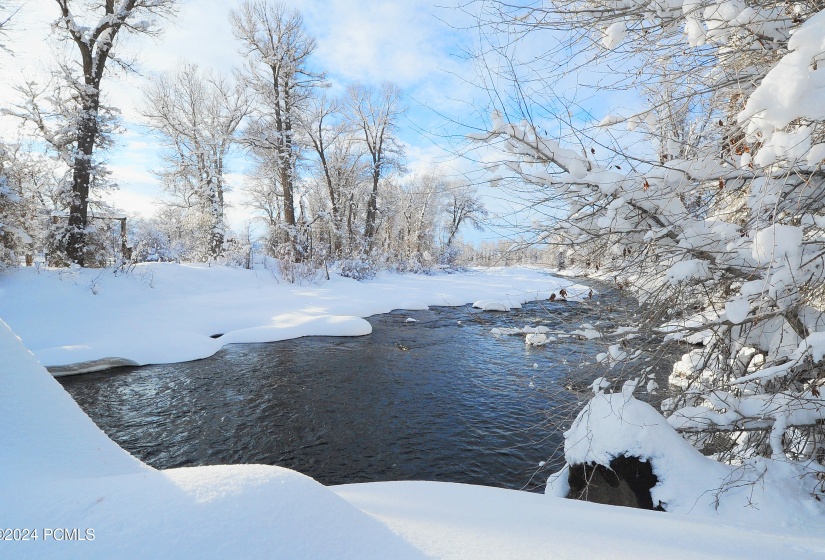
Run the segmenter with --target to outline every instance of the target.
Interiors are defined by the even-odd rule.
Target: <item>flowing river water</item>
[[[259,463],[289,467],[327,484],[397,480],[429,480],[459,482],[541,491],[548,475],[563,465],[562,434],[589,395],[588,382],[610,370],[591,363],[596,353],[604,351],[605,342],[568,337],[538,348],[525,346],[524,335],[495,337],[490,331],[496,327],[544,326],[567,334],[586,322],[605,330],[628,324],[636,307],[630,298],[609,289],[585,302],[534,302],[508,313],[480,312],[469,307],[433,307],[426,311],[398,311],[368,318],[374,333],[364,337],[308,337],[275,343],[228,345],[212,357],[192,362],[124,368],[58,379],[78,403],[112,439],[141,460],[157,468],[240,463]],[[653,365],[660,379],[670,371],[668,359]]]

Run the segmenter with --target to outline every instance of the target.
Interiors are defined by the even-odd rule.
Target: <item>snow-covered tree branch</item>
[[[498,96],[490,130],[471,134],[470,141],[495,147],[504,156],[503,166],[521,196],[554,209],[534,233],[565,248],[575,265],[632,287],[648,310],[645,328],[662,333],[666,340],[699,344],[675,367],[672,381],[684,389],[663,405],[673,427],[691,434],[700,448],[713,439],[718,458],[736,462],[757,455],[808,461],[823,461],[825,402],[819,388],[825,381],[825,284],[824,267],[825,111],[821,101],[825,86],[821,61],[825,47],[825,6],[815,1],[797,3],[697,0],[611,2],[589,0],[524,9],[501,2],[481,2],[479,13],[489,28],[489,48],[484,55],[488,75],[511,84],[511,97]],[[579,102],[559,92],[575,73],[579,91],[634,91],[645,105],[593,118]],[[568,64],[553,64],[546,56],[524,63],[513,45],[539,37],[558,40],[547,52],[555,56],[567,52]],[[517,39],[501,46],[503,32]]]
[[[173,0],[112,0],[91,4],[68,0],[54,0],[57,6],[57,17],[51,25],[58,38],[71,44],[75,58],[57,61],[52,83],[45,88],[31,82],[19,88],[24,95],[23,103],[13,113],[30,123],[59,154],[72,172],[64,200],[69,219],[57,241],[69,261],[83,266],[87,261],[86,240],[91,192],[106,184],[106,171],[97,155],[108,143],[107,135],[111,132],[116,113],[103,102],[101,86],[109,61],[128,69],[132,66],[117,57],[117,46],[124,34],[154,35],[158,33],[157,19],[174,13],[177,3]]]

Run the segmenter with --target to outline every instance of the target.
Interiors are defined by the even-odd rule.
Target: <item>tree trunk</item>
[[[379,171],[376,169],[373,173],[373,185],[368,202],[365,223],[365,229],[364,234],[368,249],[371,248],[373,239],[376,232],[377,208],[377,198],[379,179]]]
[[[320,144],[321,148],[318,150],[319,156],[326,182],[331,205],[332,217],[332,223],[330,245],[330,252],[334,254],[339,254],[341,249],[341,241],[339,233],[340,221],[341,223],[339,205],[335,190],[334,184],[330,173],[328,164],[324,153],[323,144]],[[318,135],[322,134],[321,130]]]
[[[217,183],[212,193],[212,223],[210,245],[210,253],[213,258],[219,257],[222,253],[225,236],[224,232],[223,213],[224,209],[223,190],[221,185]]]
[[[284,200],[284,220],[287,225],[294,227],[296,224],[293,193],[290,174],[286,166],[282,165],[279,170],[279,174]]]
[[[99,105],[99,96],[94,96],[85,101],[83,105],[84,116],[80,122],[78,133],[77,148],[73,163],[72,194],[68,222],[69,230],[65,248],[68,259],[79,266],[84,266],[86,241],[86,228],[88,221],[88,207],[92,165],[92,157],[98,126],[97,117]]]
[[[347,220],[348,246],[348,250],[352,250],[354,240],[353,219],[354,193],[350,193],[348,207]]]

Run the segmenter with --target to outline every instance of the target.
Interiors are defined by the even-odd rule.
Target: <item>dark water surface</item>
[[[632,305],[627,298],[609,291],[583,303],[535,302],[509,313],[479,312],[467,306],[458,308],[434,307],[427,311],[398,311],[368,318],[374,329],[371,335],[357,338],[311,337],[266,344],[229,345],[211,358],[192,362],[130,368],[59,378],[64,387],[111,438],[143,461],[157,468],[240,463],[262,463],[292,468],[327,484],[410,479],[461,482],[542,491],[547,475],[564,463],[559,450],[563,431],[589,394],[581,388],[607,368],[580,364],[604,349],[604,342],[565,338],[541,348],[525,347],[524,336],[491,336],[491,328],[531,325],[569,332],[588,322],[602,328],[626,324]],[[659,374],[666,374],[668,366],[662,362]]]

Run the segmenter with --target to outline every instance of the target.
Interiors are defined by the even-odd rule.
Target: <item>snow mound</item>
[[[130,456],[98,429],[4,323],[0,322],[0,383],[5,388],[0,398],[0,421],[4,427],[3,444],[0,448],[0,493],[4,501],[0,513],[0,527],[38,528],[57,527],[92,529],[96,538],[91,542],[65,542],[50,540],[4,543],[3,557],[154,558],[254,558],[263,554],[276,558],[422,558],[421,554],[380,524],[307,476],[279,467],[255,465],[201,467],[156,471]]]
[[[525,340],[525,344],[529,346],[540,347],[546,345],[551,339],[551,338],[541,333],[532,333],[526,335]]]
[[[286,314],[279,317],[273,325],[241,329],[229,332],[220,337],[222,344],[239,343],[256,343],[271,342],[292,339],[307,336],[361,336],[370,334],[372,330],[371,323],[361,318],[323,315],[319,316],[307,316],[299,314]]]
[[[508,305],[499,301],[483,299],[484,300],[479,300],[473,303],[471,307],[480,309],[483,311],[487,311],[508,312],[512,308]]]
[[[580,337],[583,339],[590,340],[601,338],[602,334],[591,326],[589,325],[582,325],[582,328],[570,332],[570,334]]]
[[[810,496],[818,482],[814,474],[793,463],[763,459],[751,460],[740,466],[725,465],[706,457],[680,436],[662,415],[649,405],[636,399],[627,391],[609,394],[598,388],[596,394],[579,414],[565,435],[565,457],[568,465],[594,462],[606,466],[616,457],[623,455],[649,461],[659,482],[651,491],[654,505],[660,503],[670,513],[730,516],[739,520],[802,526],[825,515],[825,507]],[[562,490],[557,480],[551,476],[550,492]]]

